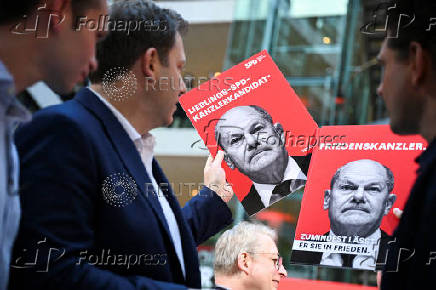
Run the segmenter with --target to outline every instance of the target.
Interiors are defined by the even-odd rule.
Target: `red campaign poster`
[[[232,185],[235,194],[242,203],[247,213],[252,215],[278,201],[287,195],[304,187],[310,158],[308,145],[313,143],[317,125],[278,68],[266,51],[262,51],[189,92],[181,97],[179,101],[197,131],[213,156],[221,149],[226,153],[223,164],[228,182]]]
[[[383,264],[389,239],[398,223],[398,219],[392,213],[393,208],[403,208],[416,177],[417,165],[414,160],[426,149],[427,142],[419,136],[399,136],[392,133],[388,125],[370,125],[368,126],[331,126],[319,128],[317,135],[322,141],[314,149],[303,198],[292,251],[291,263],[373,270],[380,268]],[[332,136],[339,136],[340,143],[332,141]]]

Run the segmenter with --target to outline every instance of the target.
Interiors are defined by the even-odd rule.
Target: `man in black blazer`
[[[292,261],[297,263],[314,264],[361,269],[376,270],[376,264],[381,264],[385,257],[387,244],[390,237],[379,227],[384,216],[389,213],[396,199],[396,195],[392,193],[394,186],[394,177],[392,171],[377,161],[363,159],[347,163],[338,169],[331,179],[330,189],[325,191],[324,200],[324,210],[328,210],[328,214],[330,222],[330,230],[319,241],[352,245],[364,245],[372,255],[368,255],[339,252],[317,252],[305,251],[298,246],[299,240],[293,248],[298,250],[292,252]],[[307,241],[314,241],[313,237]]]
[[[252,215],[278,201],[289,194],[301,188],[305,185],[310,156],[289,156],[285,146],[285,135],[281,123],[273,123],[271,115],[259,106],[251,105],[235,107],[225,112],[215,126],[215,136],[218,144],[226,153],[224,158],[228,166],[232,169],[236,168],[252,180],[253,184],[250,191],[241,202],[249,216]]]
[[[94,84],[89,88],[83,88],[74,99],[61,105],[50,107],[35,114],[33,121],[17,131],[17,144],[21,157],[22,174],[21,181],[22,222],[14,251],[10,289],[182,289],[201,287],[197,246],[232,222],[231,212],[225,203],[231,198],[231,190],[226,187],[225,174],[221,166],[223,152],[214,159],[210,157],[205,168],[204,182],[206,186],[181,209],[167,179],[153,155],[154,140],[149,130],[170,124],[180,94],[186,91],[181,75],[185,57],[181,35],[188,24],[174,11],[161,9],[150,0],[116,1],[111,10],[111,20],[137,22],[137,29],[128,33],[119,29],[111,32],[98,47],[97,56],[100,67],[92,77]],[[163,78],[170,79],[175,86],[163,88],[156,85]],[[212,185],[216,192],[209,189]]]
[[[436,88],[436,35],[435,20],[436,2],[431,0],[414,1],[410,0],[394,0],[388,8],[389,18],[386,37],[383,43],[378,58],[384,72],[377,92],[385,100],[390,119],[390,126],[393,132],[402,135],[418,134],[425,138],[429,144],[425,152],[416,160],[419,166],[417,178],[406,203],[398,226],[393,236],[395,242],[389,244],[387,260],[383,273],[381,283],[381,289],[385,290],[422,289],[434,289],[436,284],[436,264],[435,260],[436,246],[436,234],[434,230],[436,226]]]

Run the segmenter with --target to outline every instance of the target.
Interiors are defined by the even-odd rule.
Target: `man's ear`
[[[280,140],[281,144],[285,144],[285,137],[284,130],[281,124],[277,122],[273,126],[275,130],[275,131],[280,138]]]
[[[246,253],[239,253],[237,257],[237,266],[239,270],[247,274],[247,276],[250,272],[250,266],[252,261],[251,260],[250,256]]]
[[[423,80],[426,76],[425,75],[429,73],[429,69],[428,64],[432,62],[428,54],[423,49],[421,44],[413,41],[409,46],[409,64],[411,69],[412,83],[414,86],[418,86]]]
[[[324,210],[327,210],[329,207],[330,198],[331,194],[331,190],[325,190],[324,198],[323,207]]]
[[[154,82],[156,82],[158,78],[159,74],[160,62],[158,52],[156,48],[150,48],[146,50],[146,52],[142,55],[141,60],[141,68],[142,72],[146,79],[147,80],[151,80]]]
[[[384,215],[388,214],[393,206],[393,205],[395,202],[397,197],[396,195],[391,193],[392,194],[389,194],[385,202],[386,203],[385,208]]]
[[[71,18],[73,18],[72,7],[72,0],[54,0],[45,2],[45,9],[50,10],[50,17],[45,20],[49,22],[41,24],[43,25],[47,24],[50,30],[57,33],[62,29],[60,24],[64,21],[66,17],[70,17],[73,25],[75,25],[76,20]],[[43,19],[39,19],[39,21],[46,21]],[[35,13],[39,13],[36,10]],[[69,29],[71,27],[66,27]],[[38,6],[38,8],[40,7],[42,6]]]
[[[233,170],[235,167],[235,165],[230,156],[226,153],[225,153],[224,157],[224,161],[225,161],[229,168]]]

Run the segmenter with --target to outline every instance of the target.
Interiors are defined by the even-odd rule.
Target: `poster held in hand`
[[[180,97],[180,103],[212,155],[221,149],[226,153],[223,164],[227,179],[248,214],[252,215],[276,202],[291,193],[304,188],[310,159],[310,146],[314,139],[317,125],[303,104],[266,51],[262,51]]]

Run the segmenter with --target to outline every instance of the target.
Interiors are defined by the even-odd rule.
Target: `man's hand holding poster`
[[[330,126],[319,128],[307,110],[265,50],[194,89],[180,98],[180,103],[212,155],[222,149],[225,153],[223,165],[228,181],[247,212],[250,216],[278,201],[296,190],[305,188],[294,242],[291,263],[373,270],[382,266],[386,253],[386,246],[399,220],[392,213],[393,208],[403,208],[415,178],[417,166],[414,160],[425,149],[426,143],[422,138],[415,136],[403,137],[393,134],[387,125],[361,126]]]
[[[232,185],[233,190],[248,214],[252,215],[278,201],[289,194],[305,187],[310,157],[307,150],[318,127],[300,100],[265,50],[258,54],[194,89],[180,98],[180,103],[211,153],[215,155],[218,149],[225,151],[224,166],[228,182]]]
[[[341,142],[324,142],[315,147],[304,194],[294,242],[291,263],[297,263],[372,270],[383,265],[386,254],[386,245],[398,222],[392,211],[393,207],[403,208],[415,178],[417,166],[413,160],[425,149],[426,142],[418,136],[404,137],[393,134],[387,125],[376,126],[330,126],[319,129],[318,135],[331,136],[342,135]]]

